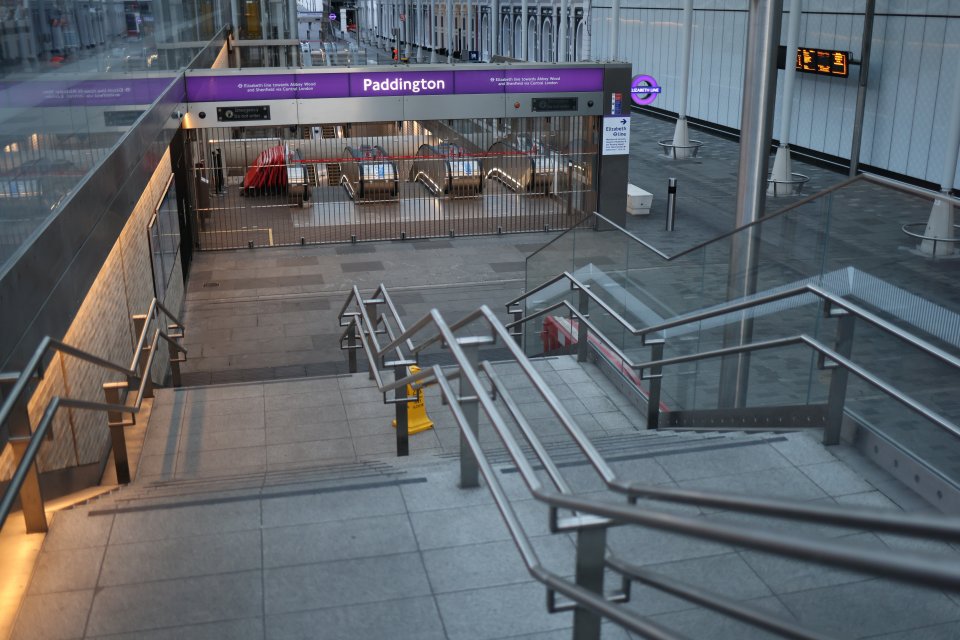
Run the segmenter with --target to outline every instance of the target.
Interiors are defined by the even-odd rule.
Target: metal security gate
[[[592,116],[405,121],[287,126],[212,128],[190,131],[185,144],[191,145],[197,243],[200,250],[524,232],[568,228],[592,209],[598,151],[595,143],[597,118]]]

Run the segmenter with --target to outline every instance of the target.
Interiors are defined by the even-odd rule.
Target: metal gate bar
[[[241,127],[194,130],[186,139],[196,163],[191,172],[198,249],[203,250],[527,232],[569,228],[585,214],[586,195],[593,189],[598,152],[592,136],[597,124],[593,116],[414,121],[349,124],[302,125],[293,127]]]

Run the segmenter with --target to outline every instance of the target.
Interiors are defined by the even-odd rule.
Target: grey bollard
[[[676,192],[677,179],[672,177],[668,179],[667,211],[666,218],[666,230],[673,232],[675,224]]]

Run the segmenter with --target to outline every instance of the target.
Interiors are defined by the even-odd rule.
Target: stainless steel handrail
[[[505,327],[488,308],[483,307],[448,325],[435,309],[396,336],[385,321],[391,341],[367,356],[373,366],[384,353],[412,344],[411,354],[419,354],[429,345],[440,342],[452,353],[460,374],[475,392],[468,398],[460,398],[453,390],[444,371],[437,365],[377,387],[384,393],[412,384],[438,383],[485,480],[530,574],[553,591],[571,597],[577,604],[649,637],[668,638],[676,637],[668,631],[629,614],[597,594],[558,577],[542,568],[460,405],[461,401],[479,402],[532,496],[550,506],[553,531],[558,508],[602,518],[601,523],[632,523],[745,546],[817,562],[824,562],[930,585],[960,587],[960,566],[956,562],[945,564],[922,557],[890,557],[884,553],[762,532],[627,506],[600,504],[572,496],[558,468],[535,436],[489,361],[484,361],[474,368],[455,334],[456,329],[480,320],[491,330],[491,338],[502,340],[523,372],[607,486],[631,497],[646,497],[675,502],[721,506],[743,512],[850,526],[871,526],[885,531],[930,535],[955,541],[960,539],[960,519],[885,513],[798,504],[779,500],[646,487],[621,481],[552,393]],[[720,597],[663,583],[663,589],[791,638],[820,638],[816,633],[789,630],[791,626]],[[479,373],[485,374],[506,405],[556,490],[545,489],[485,388]],[[802,343],[821,352],[832,361],[887,392],[903,395],[833,350],[804,335],[741,347],[756,349]],[[359,331],[365,349],[374,346],[364,338],[375,331],[357,293],[361,313],[342,314],[354,323],[360,320],[368,326]],[[607,565],[620,570],[627,579],[645,579],[611,558]],[[663,358],[638,365],[648,369],[680,360]],[[916,402],[912,408],[933,421],[937,416]],[[724,355],[725,349],[696,355],[703,358]],[[419,344],[412,343],[414,337],[429,329],[428,336]],[[562,305],[575,312],[569,303],[562,301]]]
[[[638,328],[614,310],[587,285],[568,272],[564,272],[505,304],[508,309],[536,293],[557,282],[566,279],[570,281],[573,290],[581,291],[629,332],[638,337],[661,333],[665,330],[722,316],[790,298],[811,294],[834,306],[842,308],[857,317],[935,358],[955,368],[960,369],[960,359],[927,341],[902,329],[859,305],[813,284],[806,284],[785,290],[730,302],[708,310],[685,315],[644,328]],[[529,316],[512,321],[506,325],[507,329],[515,328],[536,317],[543,315],[543,310],[538,310]]]
[[[32,467],[43,440],[59,408],[64,407],[85,410],[128,413],[134,416],[140,412],[150,381],[150,374],[160,338],[166,340],[173,349],[185,355],[188,351],[158,327],[153,331],[148,354],[140,371],[138,366],[153,318],[157,317],[157,310],[161,310],[183,330],[182,322],[154,298],[145,315],[148,319],[141,329],[131,366],[127,368],[48,336],[41,341],[25,367],[18,376],[0,409],[0,427],[6,425],[16,407],[23,404],[28,385],[34,376],[43,378],[43,360],[51,350],[70,356],[124,376],[127,390],[133,385],[137,385],[137,393],[133,405],[97,402],[55,395],[48,403],[38,426],[29,436],[20,435],[9,438],[11,442],[28,442],[8,486],[0,501],[0,527],[1,529]]]
[[[757,225],[763,224],[828,195],[861,181],[870,182],[913,195],[934,200],[941,200],[960,207],[960,200],[948,194],[918,187],[870,173],[860,173],[815,193],[802,198],[755,221],[726,232],[672,255],[667,255],[614,222],[597,212],[587,214],[576,224],[571,226],[527,257],[527,260],[541,252],[567,234],[578,230],[584,221],[593,216],[605,222],[624,234],[638,244],[666,261],[672,261]]]
[[[826,506],[812,509],[800,504],[724,494],[713,494],[625,483],[614,480],[607,483],[609,489],[633,496],[675,501],[690,504],[761,513],[790,519],[819,521],[850,526],[868,526],[885,531],[928,536],[954,540],[960,533],[960,520],[946,521],[942,518],[915,517],[912,521],[904,521],[898,516]],[[528,322],[559,308],[565,308],[589,327],[592,335],[599,340],[629,368],[636,370],[650,369],[727,355],[800,344],[805,344],[828,358],[950,434],[960,438],[960,427],[900,391],[821,343],[805,335],[793,336],[687,355],[636,363],[586,317],[564,299],[523,319]],[[949,354],[940,353],[951,364],[957,360]],[[506,325],[507,329],[519,323],[515,321]],[[829,520],[822,520],[822,516],[828,516]]]

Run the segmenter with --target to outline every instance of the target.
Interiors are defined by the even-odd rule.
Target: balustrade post
[[[839,443],[840,439],[848,377],[849,373],[846,368],[834,362],[831,374],[827,405],[827,422],[825,427],[822,441],[824,445],[834,445]],[[855,320],[855,316],[845,310],[837,309],[830,313],[839,319],[834,350],[840,355],[849,359],[852,352],[852,348]]]
[[[659,425],[660,406],[661,398],[662,366],[656,365],[651,367],[647,379],[649,382],[649,389],[647,413],[647,429],[657,429]],[[651,348],[650,357],[652,361],[658,361],[663,359],[665,340],[662,338],[647,338],[644,343]]]
[[[589,330],[585,320],[589,318],[589,305],[590,299],[587,291],[587,287],[579,288],[578,311],[582,316],[578,318],[577,345],[577,358],[578,362],[586,362],[588,357],[589,344],[588,340],[589,334]]]
[[[376,341],[375,337],[377,324],[377,307],[378,303],[375,301],[363,301],[364,308],[366,313],[366,317],[370,320],[372,326],[368,327],[371,333],[369,337],[371,341],[371,347]],[[368,376],[369,380],[376,380],[373,368],[372,367],[377,365],[372,364]],[[375,361],[371,356],[370,360]]]
[[[478,395],[482,390],[475,389],[466,376],[462,371],[459,380],[459,403],[467,422],[467,426],[479,439],[479,404]],[[463,433],[460,432],[460,488],[473,488],[479,486],[479,467],[478,462]],[[469,365],[475,372],[478,362],[479,356],[477,344],[461,344]]]
[[[129,467],[128,455],[125,438],[123,412],[118,410],[112,410],[107,412],[108,425],[110,432],[116,472],[118,484],[128,484],[131,478]],[[123,392],[129,385],[125,382],[112,382],[103,384],[105,403],[113,405],[120,405],[124,403]]]
[[[27,533],[45,533],[48,528],[37,465],[35,461],[30,464],[20,490],[19,495]],[[19,399],[15,404],[8,420],[10,437],[9,441],[12,448],[14,468],[18,468],[25,456],[32,434],[32,430],[27,405],[25,399]]]
[[[409,455],[409,443],[408,402],[402,400],[408,397],[406,385],[396,388],[394,392],[395,406],[397,456],[405,456]],[[407,366],[404,364],[396,364],[394,367],[394,380],[397,381],[407,376]]]
[[[604,573],[606,542],[606,527],[580,528],[577,533],[576,548],[576,584],[580,587],[596,593],[602,597],[604,593]],[[578,605],[574,611],[573,640],[598,640],[601,636],[602,615]]]
[[[348,356],[348,371],[351,373],[356,373],[358,369],[357,360],[357,351],[356,318],[354,318],[349,325],[347,334]]]
[[[149,336],[145,336],[144,342],[141,350],[138,356],[138,373],[140,374],[144,387],[143,398],[153,398],[153,383],[151,373],[147,368],[151,349],[151,341]],[[139,314],[132,316],[134,327],[134,334],[139,339],[148,323],[149,318],[145,315]]]

